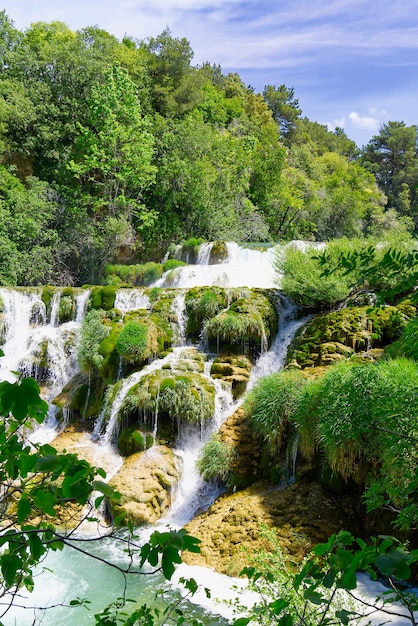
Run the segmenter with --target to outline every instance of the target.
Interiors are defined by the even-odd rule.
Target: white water
[[[151,307],[149,297],[145,294],[144,289],[139,288],[137,289],[117,289],[114,307],[123,312],[127,312],[132,310],[145,309],[150,309]]]
[[[181,348],[174,348],[172,353],[161,359],[157,359],[139,371],[135,372],[126,378],[121,382],[120,387],[112,403],[109,417],[103,434],[100,434],[103,420],[105,416],[104,414],[99,417],[99,422],[95,427],[93,434],[99,437],[100,441],[105,445],[112,443],[117,438],[118,420],[119,412],[129,390],[138,383],[141,378],[167,365],[173,366],[180,357],[181,353]]]
[[[273,288],[278,286],[278,279],[274,267],[274,263],[279,246],[270,248],[265,251],[261,251],[244,248],[232,242],[227,242],[228,258],[222,263],[209,265],[211,244],[204,244],[201,248],[202,252],[198,255],[197,264],[183,266],[167,272],[163,277],[155,282],[152,286],[183,288],[190,288],[198,286],[247,287]]]

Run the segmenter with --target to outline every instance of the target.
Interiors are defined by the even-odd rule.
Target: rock
[[[111,505],[112,514],[116,517],[122,515],[136,526],[157,521],[168,509],[171,503],[171,490],[178,480],[179,472],[177,461],[172,451],[167,446],[155,446],[145,452],[135,454],[125,459],[122,466],[109,483],[112,487],[122,494],[121,499]]]
[[[261,475],[260,461],[261,451],[261,439],[252,430],[247,417],[243,409],[239,408],[223,423],[219,431],[219,436],[221,441],[233,446],[236,451],[236,455],[231,465],[231,471],[232,475],[229,481],[231,488],[236,488],[241,489],[249,485],[258,479]]]
[[[400,333],[416,309],[406,306],[393,306],[379,307],[352,307],[317,316],[303,328],[296,339],[288,357],[288,363],[304,368],[329,365],[357,354],[363,358],[374,359],[382,354],[373,350],[380,349],[392,342]]]
[[[259,482],[239,492],[219,498],[207,511],[190,522],[186,528],[189,533],[201,540],[201,554],[184,553],[183,558],[187,564],[213,567],[216,571],[230,575],[238,575],[243,567],[248,564],[252,554],[258,550],[266,548],[265,540],[259,535],[261,526],[275,529],[278,540],[284,553],[298,560],[302,559],[316,543],[326,541],[332,533],[344,528],[349,530],[354,527],[353,517],[344,510],[343,500],[339,500],[323,486],[308,479],[282,489],[271,486],[264,482]]]

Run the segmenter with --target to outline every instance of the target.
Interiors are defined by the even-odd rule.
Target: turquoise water
[[[161,574],[130,574],[126,578],[113,567],[70,548],[65,548],[60,552],[51,552],[42,564],[37,573],[34,592],[15,599],[15,604],[21,604],[22,608],[16,606],[0,619],[4,626],[31,626],[42,623],[42,626],[89,626],[95,623],[94,615],[125,594],[126,598],[132,599],[136,603],[128,603],[128,608],[131,613],[136,607],[146,603],[155,605],[162,609],[181,598],[180,592],[166,581]],[[127,555],[111,540],[81,546],[99,557],[121,566],[127,563]],[[189,616],[201,619],[207,626],[226,625],[230,623],[225,617],[185,600],[181,605],[182,610]],[[69,602],[77,598],[89,598],[89,608],[68,606]],[[164,595],[155,601],[156,592],[164,589]]]

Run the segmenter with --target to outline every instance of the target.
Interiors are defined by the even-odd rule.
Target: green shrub
[[[148,329],[146,325],[135,322],[128,322],[123,328],[118,337],[116,344],[116,351],[129,363],[140,363],[143,359],[148,347]]]
[[[320,395],[318,406],[319,413],[318,426],[318,436],[323,450],[331,467],[342,475],[346,479],[351,477],[359,482],[363,482],[370,468],[369,463],[376,460],[376,446],[374,440],[373,407],[373,401],[376,391],[379,372],[378,368],[369,364],[361,364],[347,361],[333,366],[323,377],[319,391]]]
[[[150,262],[145,264],[129,265],[107,265],[105,271],[106,282],[112,284],[109,286],[119,285],[121,281],[126,285],[137,286],[148,286],[162,276],[163,270],[163,266],[159,263]]]
[[[252,429],[263,438],[272,457],[277,459],[283,446],[287,444],[289,432],[289,421],[296,409],[306,380],[299,371],[286,370],[282,372],[262,378],[258,383],[249,393],[244,403],[244,409],[249,417]]]
[[[418,361],[418,317],[416,317],[407,324],[398,340],[394,342],[385,349],[385,354],[394,358],[404,356]]]
[[[214,434],[203,447],[197,465],[200,473],[205,481],[220,481],[227,484],[232,472],[232,465],[237,456],[237,453],[233,445],[223,442],[218,434]]]
[[[181,267],[186,265],[186,263],[180,260],[174,259],[169,259],[163,263],[163,272],[171,271],[172,270],[178,268],[176,267]]]
[[[418,364],[410,359],[395,359],[381,360],[376,363],[359,363],[348,361],[329,367],[321,378],[307,382],[298,398],[297,406],[289,418],[297,427],[301,436],[301,451],[310,458],[318,449],[326,463],[345,480],[352,479],[364,488],[364,495],[369,511],[384,507],[397,512],[396,525],[408,529],[418,524],[418,484],[416,448],[418,437]]]
[[[284,253],[277,257],[276,267],[279,273],[285,274],[281,280],[281,289],[298,304],[305,307],[322,309],[341,301],[348,297],[350,290],[348,281],[343,275],[343,270],[338,270],[326,278],[321,276],[322,269],[315,257],[317,253],[313,248],[303,251],[289,246]]]
[[[77,357],[81,370],[90,375],[95,371],[99,370],[103,362],[103,355],[100,354],[100,343],[108,336],[110,329],[103,325],[104,312],[93,309],[87,313],[83,321],[80,340]]]
[[[72,294],[66,295],[62,294],[60,299],[59,308],[59,319],[60,323],[64,323],[70,321],[74,318],[75,310],[75,301]]]

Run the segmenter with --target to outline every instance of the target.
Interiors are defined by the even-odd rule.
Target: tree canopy
[[[389,230],[416,229],[416,127],[390,121],[361,153],[341,129],[331,130],[304,117],[293,87],[267,85],[260,95],[244,84],[238,74],[224,74],[217,64],[192,65],[193,52],[187,39],[174,37],[167,27],[159,36],[140,41],[127,36],[120,40],[96,26],[73,31],[61,22],[37,22],[20,32],[4,11],[0,11],[0,191],[2,210],[12,217],[3,220],[4,235],[0,263],[6,284],[72,283],[101,282],[105,264],[127,258],[135,263],[160,259],[168,245],[193,237],[265,242],[298,238],[320,240],[344,236],[376,236]],[[31,236],[16,225],[16,194],[18,189],[32,216]],[[36,272],[23,261],[17,263],[18,253],[33,248]]]

